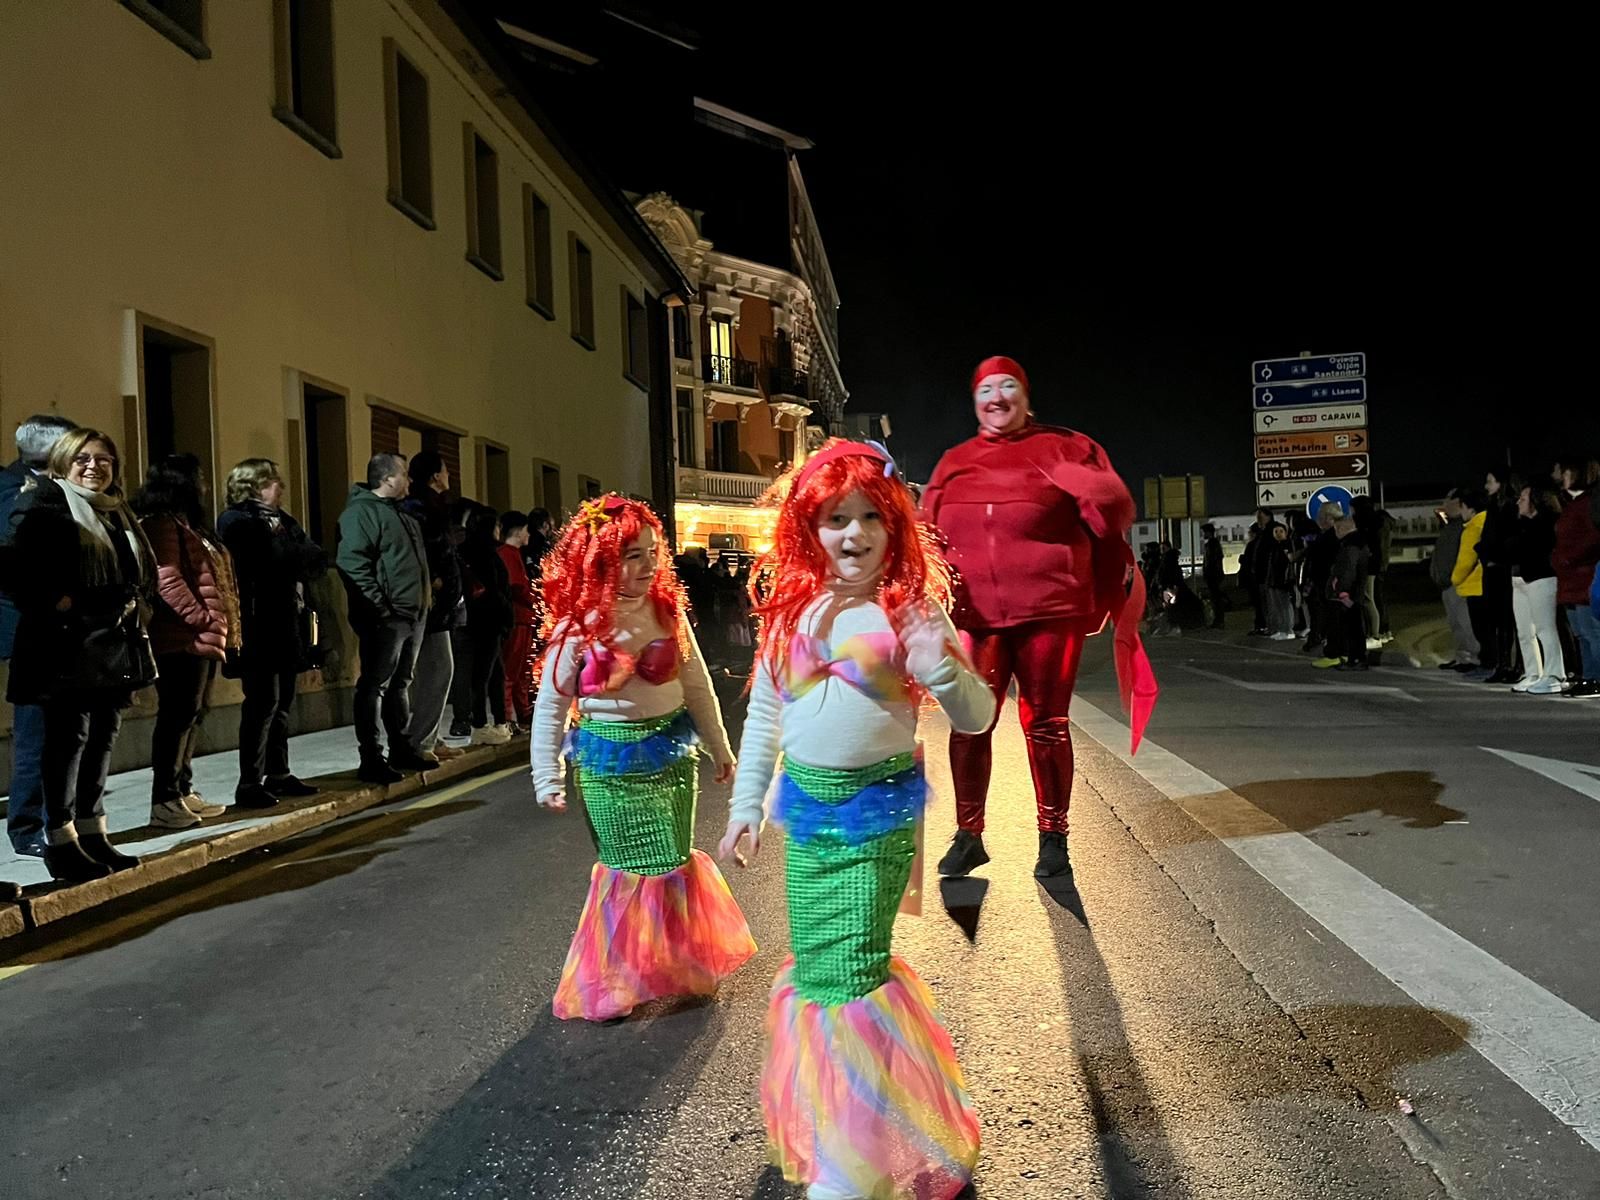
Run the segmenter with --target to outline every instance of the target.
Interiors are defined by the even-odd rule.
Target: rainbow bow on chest
[[[794,701],[828,678],[836,678],[879,702],[898,702],[908,699],[903,650],[894,632],[883,631],[851,636],[832,649],[822,639],[797,632],[790,643],[785,680],[780,688],[785,701]]]

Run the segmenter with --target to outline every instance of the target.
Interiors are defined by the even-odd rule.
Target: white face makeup
[[[981,430],[992,433],[1008,433],[1021,428],[1026,422],[1028,415],[1027,393],[1020,381],[1010,374],[999,373],[983,377],[974,390],[975,411]]]
[[[820,542],[827,556],[832,574],[846,582],[861,582],[871,579],[883,566],[887,544],[887,534],[880,514],[864,494],[858,490],[851,492],[819,513],[817,529]]]

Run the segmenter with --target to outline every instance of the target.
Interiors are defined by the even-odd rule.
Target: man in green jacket
[[[425,630],[425,621],[432,596],[422,528],[398,506],[408,489],[407,458],[400,453],[376,453],[368,462],[366,484],[354,484],[340,521],[336,563],[349,596],[350,622],[359,642],[360,673],[355,692],[355,721],[361,760],[359,779],[384,784],[400,781],[404,773],[438,766],[438,760],[411,747],[405,735],[410,719],[409,689]],[[386,762],[379,729],[380,717],[390,747]]]

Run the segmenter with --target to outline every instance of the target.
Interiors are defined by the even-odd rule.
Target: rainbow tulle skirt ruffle
[[[662,875],[646,876],[594,864],[587,898],[553,1002],[555,1016],[600,1021],[627,1015],[639,1004],[665,996],[713,994],[719,983],[757,952],[745,919],[715,863],[701,851],[693,850],[684,866]]]
[[[793,953],[774,983],[767,1020],[768,1055],[762,1078],[762,1096],[771,1153],[788,1180],[872,1200],[948,1200],[966,1187],[978,1155],[979,1128],[950,1039],[936,1015],[931,993],[906,963],[889,953],[896,911],[910,877],[926,790],[920,758],[907,754],[855,771],[814,768],[787,758],[777,788],[777,811],[787,833],[786,886]]]
[[[714,861],[691,847],[697,788],[697,757],[692,736],[684,736],[684,715],[682,711],[640,723],[583,720],[574,746],[579,789],[599,853],[586,899],[552,1006],[557,1017],[600,1021],[627,1015],[638,1004],[664,996],[707,994],[757,951],[744,918]],[[646,770],[618,771],[621,765],[644,766]]]
[[[929,989],[902,959],[891,958],[888,982],[861,998],[833,1007],[804,1000],[793,984],[792,959],[776,977],[767,1019],[769,1051],[762,1078],[762,1100],[771,1155],[791,1183],[822,1184],[840,1194],[880,1200],[950,1200],[968,1185],[978,1156],[980,1131],[948,1033],[937,1018]]]

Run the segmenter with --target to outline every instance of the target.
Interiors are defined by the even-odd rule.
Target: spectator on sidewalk
[[[1202,574],[1212,612],[1211,628],[1222,630],[1225,626],[1225,614],[1227,610],[1222,545],[1215,526],[1209,522],[1200,527],[1205,539],[1204,545]]]
[[[1477,551],[1485,571],[1483,578],[1485,619],[1494,641],[1496,668],[1487,683],[1514,683],[1523,676],[1517,662],[1519,655],[1512,592],[1514,541],[1517,535],[1518,516],[1517,507],[1522,485],[1520,478],[1502,468],[1492,468],[1485,475],[1485,526]]]
[[[1564,656],[1556,624],[1557,582],[1552,562],[1560,503],[1553,491],[1539,487],[1524,487],[1518,495],[1519,520],[1511,551],[1515,566],[1513,582],[1513,601],[1525,673],[1512,687],[1513,692],[1541,695],[1561,693],[1565,686]]]
[[[452,738],[470,738],[473,731],[472,723],[473,657],[471,637],[467,625],[467,594],[471,585],[471,575],[465,560],[466,532],[474,514],[484,507],[470,499],[462,498],[449,505],[449,536],[461,573],[462,599],[450,623],[450,637],[454,670],[448,698],[451,715],[449,734]]]
[[[1351,512],[1369,548],[1371,570],[1367,577],[1366,593],[1363,598],[1371,648],[1375,648],[1392,639],[1388,625],[1385,587],[1391,553],[1395,522],[1391,514],[1379,508],[1370,496],[1357,496],[1352,499]]]
[[[530,689],[533,666],[534,634],[539,614],[534,588],[527,573],[523,552],[531,534],[526,515],[509,510],[500,517],[498,552],[507,574],[512,611],[511,627],[505,638],[501,655],[505,692],[505,715],[515,731],[531,728],[531,704]]]
[[[467,601],[467,631],[472,648],[471,697],[472,745],[502,745],[513,736],[507,723],[504,673],[501,655],[504,641],[512,626],[512,607],[509,578],[498,550],[499,514],[480,504],[469,517],[463,548]]]
[[[1273,641],[1293,640],[1293,583],[1290,565],[1289,531],[1283,524],[1275,523],[1270,527],[1269,539],[1263,551],[1258,551],[1258,555],[1265,553],[1266,572],[1262,582],[1265,590],[1269,635]]]
[[[336,562],[348,594],[350,623],[359,641],[360,673],[355,691],[355,723],[360,755],[359,779],[381,785],[400,781],[404,772],[436,767],[439,761],[430,754],[418,754],[405,739],[410,720],[409,689],[423,638],[432,591],[422,530],[398,505],[408,488],[406,455],[380,452],[369,459],[366,482],[354,484],[339,522],[340,539]],[[388,738],[388,762],[379,728]]]
[[[409,460],[408,498],[400,506],[421,528],[430,578],[430,604],[411,688],[411,715],[406,734],[406,742],[415,757],[430,755],[440,760],[461,753],[440,741],[440,727],[455,672],[451,634],[460,607],[464,603],[461,568],[456,546],[451,537],[448,467],[436,451],[423,450]]]
[[[550,513],[545,508],[534,508],[527,513],[528,542],[522,549],[526,573],[533,586],[537,597],[542,576],[542,561],[553,545],[554,524]]]
[[[1252,598],[1256,612],[1256,626],[1249,632],[1254,636],[1269,636],[1271,632],[1268,612],[1269,590],[1266,580],[1269,571],[1273,538],[1272,530],[1278,523],[1265,507],[1257,509],[1253,526],[1256,531],[1256,551],[1250,558],[1250,575],[1253,586]]]
[[[1238,576],[1240,584],[1245,590],[1253,611],[1253,624],[1246,636],[1262,636],[1266,631],[1265,598],[1256,580],[1256,558],[1266,545],[1261,536],[1261,527],[1253,522],[1246,530],[1246,544],[1240,558]],[[1159,587],[1152,587],[1150,595],[1160,595]]]
[[[1483,567],[1479,552],[1479,545],[1487,518],[1485,510],[1486,498],[1482,489],[1471,487],[1459,490],[1458,497],[1463,523],[1461,540],[1451,578],[1452,586],[1466,602],[1474,637],[1478,645],[1479,668],[1466,673],[1467,678],[1485,682],[1494,675],[1499,665],[1495,655],[1493,632],[1483,591]]]
[[[1338,643],[1332,631],[1335,615],[1327,595],[1327,587],[1340,542],[1334,526],[1344,511],[1338,503],[1322,503],[1317,510],[1316,523],[1317,531],[1305,551],[1302,588],[1308,614],[1307,640],[1302,648],[1304,652],[1328,656],[1330,643]]]
[[[155,554],[157,596],[149,631],[158,671],[155,687],[159,703],[151,741],[152,784],[150,826],[182,830],[224,812],[224,806],[207,802],[193,787],[192,762],[211,684],[221,663],[237,657],[242,646],[240,603],[230,556],[209,528],[203,511],[201,467],[195,455],[174,453],[153,464],[131,505]]]
[[[281,506],[285,485],[275,461],[249,457],[232,468],[225,483],[228,507],[218,519],[217,531],[233,560],[239,590],[243,643],[237,672],[243,693],[239,731],[239,777],[233,803],[243,809],[271,808],[281,799],[316,795],[319,789],[298,779],[291,771],[289,756],[289,713],[295,700],[297,675],[319,665],[320,620],[309,602],[309,584],[326,574],[327,554]]]
[[[1344,670],[1364,670],[1368,669],[1366,614],[1362,601],[1371,555],[1366,538],[1359,531],[1353,516],[1341,515],[1333,527],[1339,543],[1326,588],[1331,617],[1329,655],[1313,665]]]
[[[1557,578],[1557,603],[1564,609],[1578,650],[1578,679],[1562,694],[1581,699],[1600,697],[1600,619],[1593,611],[1590,595],[1600,558],[1600,530],[1591,519],[1588,492],[1598,483],[1588,459],[1569,455],[1558,460],[1564,504],[1556,525],[1552,562]]]
[[[51,450],[48,466],[56,486],[27,480],[12,514],[16,559],[27,567],[16,574],[14,595],[20,614],[7,698],[14,704],[39,704],[44,710],[44,740],[41,760],[46,814],[44,864],[54,880],[73,882],[92,880],[137,865],[137,859],[117,852],[108,839],[103,796],[113,747],[133,692],[155,681],[155,665],[146,630],[154,582],[154,555],[134,515],[122,498],[120,458],[113,438],[102,432],[81,427],[62,436]]]
[[[1453,641],[1453,655],[1438,667],[1443,670],[1471,671],[1478,668],[1478,644],[1472,629],[1465,599],[1457,592],[1451,581],[1459,551],[1464,524],[1460,504],[1461,488],[1453,488],[1447,495],[1438,514],[1441,522],[1430,561],[1430,576],[1439,590]]]
[[[0,548],[4,548],[5,560],[0,569],[0,660],[11,661],[20,613],[12,597],[12,573],[25,565],[15,562],[12,550],[12,515],[24,486],[31,480],[39,487],[54,486],[48,476],[48,458],[56,440],[76,427],[70,420],[51,414],[37,414],[20,423],[14,435],[18,458],[0,473]],[[44,713],[39,705],[21,704],[14,706],[11,739],[12,766],[7,801],[6,822],[9,839],[16,854],[41,858],[44,852],[44,807],[40,759],[44,736]]]

